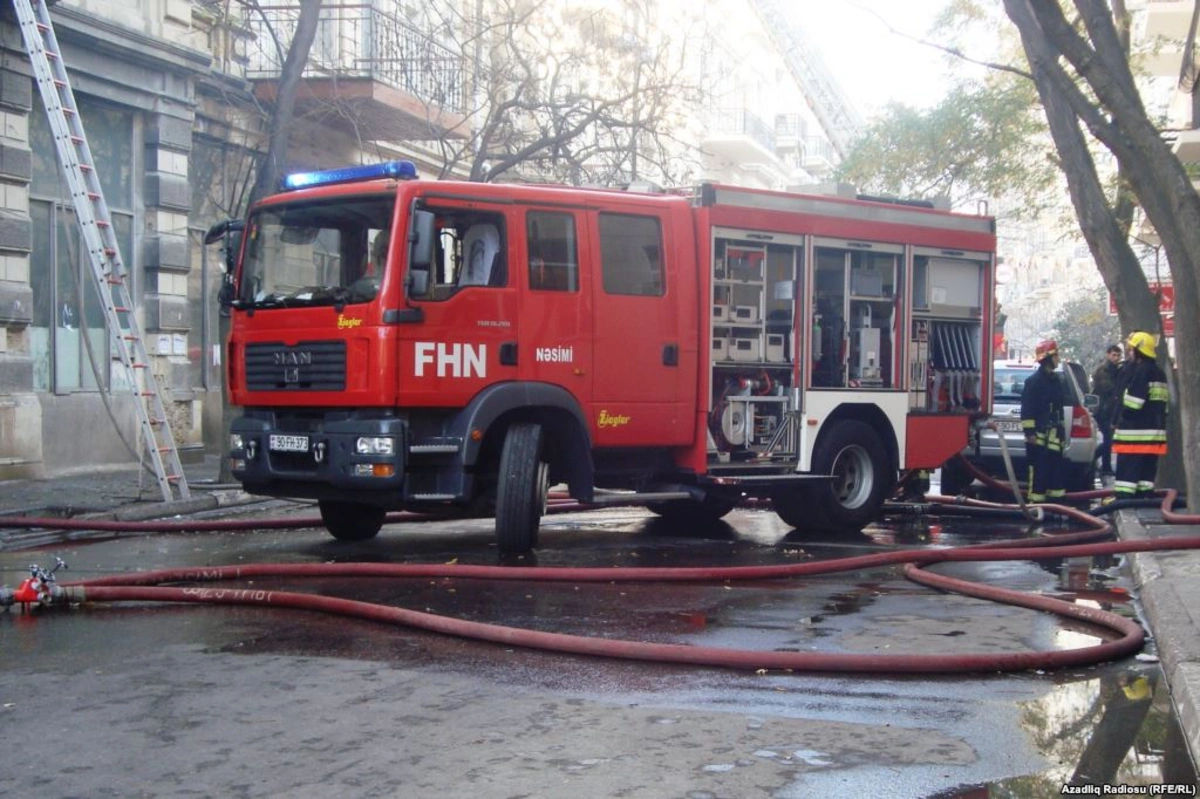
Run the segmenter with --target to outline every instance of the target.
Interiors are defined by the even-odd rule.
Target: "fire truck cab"
[[[226,363],[232,402],[242,408],[229,441],[234,474],[251,493],[317,499],[330,534],[345,541],[374,537],[390,509],[495,515],[500,548],[522,552],[535,545],[550,486],[562,482],[583,503],[636,503],[683,522],[719,518],[745,498],[769,498],[784,521],[802,529],[858,530],[875,518],[901,470],[934,468],[965,446],[971,419],[987,412],[984,331],[991,331],[994,220],[899,203],[705,185],[686,193],[647,194],[562,187],[422,181],[407,161],[288,176],[284,190],[251,208],[236,251]]]

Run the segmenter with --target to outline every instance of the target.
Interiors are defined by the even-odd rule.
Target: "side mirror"
[[[410,243],[409,270],[423,270],[427,272],[433,260],[435,237],[435,217],[433,213],[425,210],[414,210],[413,214],[409,239]]]
[[[426,295],[429,289],[429,282],[430,272],[426,265],[426,268],[410,268],[408,275],[409,292],[411,296],[421,297]]]
[[[1098,396],[1094,394],[1086,394],[1084,397],[1084,407],[1091,412],[1095,412],[1100,407],[1100,400]]]

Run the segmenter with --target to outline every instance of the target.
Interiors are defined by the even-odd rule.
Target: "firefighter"
[[[1165,373],[1156,361],[1156,336],[1145,331],[1136,331],[1128,337],[1127,344],[1132,352],[1133,360],[1128,366],[1123,392],[1119,399],[1119,409],[1113,437],[1113,452],[1118,455],[1117,469],[1113,489],[1118,499],[1146,496],[1153,491],[1159,457],[1167,452],[1166,417],[1169,397]]]
[[[1028,498],[1030,502],[1040,502],[1063,497],[1066,493],[1063,461],[1065,440],[1064,413],[1065,384],[1056,372],[1059,362],[1057,342],[1053,340],[1045,340],[1038,344],[1034,353],[1040,368],[1025,381],[1021,404],[1021,423],[1025,438],[1028,467]]]

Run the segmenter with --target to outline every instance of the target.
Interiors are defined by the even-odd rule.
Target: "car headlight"
[[[229,435],[229,448],[231,452],[240,451],[244,449],[244,440],[242,435],[234,433]]]
[[[394,454],[394,439],[391,437],[359,437],[356,441],[356,450],[359,455],[381,455],[390,456]]]

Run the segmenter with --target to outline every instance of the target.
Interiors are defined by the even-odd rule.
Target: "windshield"
[[[375,298],[388,261],[390,229],[394,208],[394,195],[360,198],[339,198],[265,207],[251,216],[245,234],[247,241],[239,288],[239,307],[270,308],[365,303]]]
[[[993,396],[994,400],[1002,402],[1020,402],[1024,388],[1025,381],[1038,370],[1034,368],[994,367]],[[1060,367],[1059,374],[1062,375],[1064,399],[1065,404],[1071,405],[1082,404],[1082,400],[1079,395],[1080,391],[1076,386],[1078,379],[1077,372],[1073,375],[1065,373],[1067,369],[1075,370],[1079,368],[1076,364],[1071,363]]]
[[[994,371],[993,392],[994,398],[998,400],[1019,400],[1023,391],[1025,380],[1035,373],[1036,369],[1013,369],[996,367]]]

